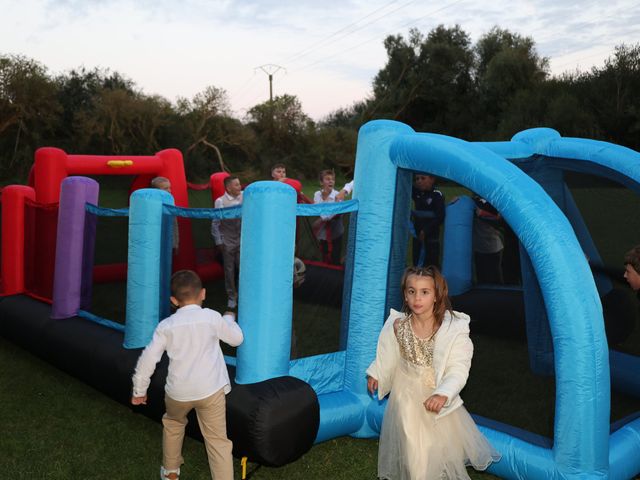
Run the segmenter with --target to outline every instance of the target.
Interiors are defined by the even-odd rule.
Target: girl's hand
[[[371,395],[374,395],[378,388],[378,380],[370,376],[367,376],[367,388]]]
[[[437,414],[439,413],[448,399],[448,397],[441,395],[436,394],[431,396],[425,400],[424,405],[427,411],[433,412]]]

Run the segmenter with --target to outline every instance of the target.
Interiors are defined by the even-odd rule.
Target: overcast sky
[[[249,107],[269,99],[268,72],[273,72],[273,95],[297,94],[306,113],[316,120],[340,107],[348,106],[370,94],[372,78],[387,62],[382,40],[389,34],[406,34],[413,26],[425,33],[440,24],[451,26],[458,24],[470,35],[473,42],[496,25],[535,39],[539,54],[549,58],[552,73],[589,69],[603,64],[616,45],[640,43],[640,1],[498,0],[483,2],[472,0],[429,1],[425,0],[218,0],[141,0],[0,0],[0,54],[20,54],[41,62],[54,74],[83,66],[89,69],[99,67],[117,71],[132,80],[147,94],[159,94],[172,101],[180,96],[190,98],[210,84],[228,91],[233,112],[242,119]]]

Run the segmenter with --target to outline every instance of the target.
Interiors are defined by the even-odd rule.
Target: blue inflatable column
[[[389,159],[390,146],[398,135],[415,133],[406,125],[396,122],[380,120],[367,123],[360,129],[357,147],[354,196],[359,202],[353,272],[349,328],[345,364],[344,388],[359,397],[363,403],[363,414],[371,399],[366,390],[366,369],[375,357],[378,335],[389,312],[385,310],[387,299],[387,288],[399,289],[399,285],[387,285],[390,263],[392,232],[397,169]],[[364,421],[363,427],[353,435],[365,437],[377,435]]]
[[[289,374],[292,319],[293,281],[293,265],[295,249],[296,209],[297,194],[293,188],[281,182],[264,181],[251,184],[244,192],[242,215],[239,292],[239,322],[244,334],[244,343],[238,348],[237,357],[236,382],[241,384],[254,383]]]
[[[443,252],[442,272],[447,281],[450,296],[461,295],[472,288],[472,265],[473,259],[472,246],[473,224],[475,204],[469,196],[461,196],[455,201],[447,205],[444,225]]]
[[[163,241],[163,204],[174,205],[174,199],[170,193],[157,189],[142,189],[134,192],[130,198],[127,291],[127,302],[124,347],[131,349],[144,347],[150,342],[161,315],[165,310],[163,306],[170,300],[166,296],[166,287],[162,284],[163,258],[171,253],[162,249]]]

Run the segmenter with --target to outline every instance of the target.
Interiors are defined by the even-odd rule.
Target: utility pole
[[[259,69],[268,75],[269,83],[269,99],[271,103],[273,100],[273,75],[280,70],[284,70],[286,73],[286,69],[278,65],[272,64],[266,64],[255,68],[254,71]]]

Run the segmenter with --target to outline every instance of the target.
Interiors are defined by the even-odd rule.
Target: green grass
[[[161,425],[106,397],[102,394],[4,340],[0,337],[0,399],[3,431],[0,437],[0,465],[4,473],[14,480],[123,479],[157,479],[161,456]],[[248,470],[251,479],[355,480],[375,478],[377,455],[377,440],[345,438],[331,440],[315,446],[298,461],[280,468],[261,467],[250,463]],[[183,449],[184,462],[183,477],[191,479],[210,479],[203,443],[186,437]],[[490,479],[495,477],[470,471],[473,479]],[[240,478],[240,462],[235,459],[235,478]]]

